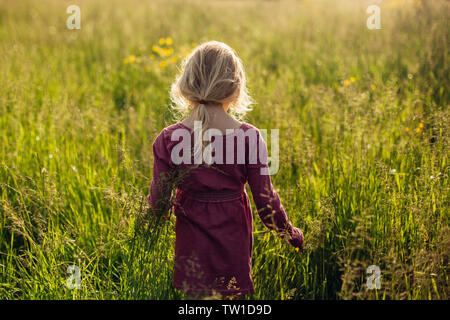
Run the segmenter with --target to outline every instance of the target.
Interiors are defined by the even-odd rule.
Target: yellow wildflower
[[[416,128],[415,132],[416,130],[416,133],[421,133],[421,128]]]
[[[354,77],[350,77],[349,81],[350,79],[350,82],[355,82],[356,80],[356,78]]]
[[[419,128],[423,128],[424,126],[424,124],[423,123],[419,123]]]
[[[158,46],[154,45],[152,47],[152,51],[157,52],[155,53],[159,53],[160,49]]]
[[[166,61],[160,61],[159,64],[160,68],[163,69],[168,65],[168,62]]]
[[[350,84],[349,80],[344,80],[344,84],[345,86],[349,86]]]
[[[132,54],[129,58],[129,62],[132,63],[136,62],[135,61],[135,56],[133,55]]]
[[[409,127],[406,127],[405,130],[407,132],[411,131],[410,130]]]
[[[165,41],[165,39],[164,38],[160,38],[159,41],[159,45],[164,45]]]
[[[374,91],[376,88],[377,87],[373,84],[372,83],[371,87]]]
[[[295,249],[296,252],[299,252],[299,248],[297,246]]]
[[[126,57],[123,61],[124,64],[127,64],[128,63],[128,59]]]
[[[168,54],[168,50],[164,49],[161,49],[160,54],[162,56],[167,56]]]
[[[167,37],[166,40],[166,44],[170,46],[171,44],[172,46],[173,41],[171,37]]]
[[[147,72],[147,73],[151,71],[151,68],[150,67],[146,67],[145,71]]]

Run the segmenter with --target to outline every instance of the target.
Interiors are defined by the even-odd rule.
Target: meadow
[[[401,0],[373,1],[381,8],[381,29],[369,30],[366,25],[368,1],[347,0],[293,1],[220,0],[206,1],[86,1],[0,1],[0,299],[182,299],[186,297],[172,285],[175,216],[163,221],[141,219],[148,206],[146,200],[152,175],[152,142],[161,129],[178,120],[171,111],[168,91],[182,60],[196,44],[209,40],[223,41],[233,47],[244,62],[250,93],[256,103],[244,120],[262,129],[280,129],[280,169],[271,179],[292,222],[306,233],[305,250],[298,253],[264,227],[254,211],[253,278],[256,292],[247,299],[449,299],[449,83],[449,6],[447,1]],[[81,29],[68,30],[66,8],[73,3],[81,7]],[[382,276],[379,290],[367,287],[367,266],[378,265]],[[78,266],[81,286],[74,288],[68,266]]]

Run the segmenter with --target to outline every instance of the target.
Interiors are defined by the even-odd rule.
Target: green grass
[[[169,110],[168,89],[175,76],[180,59],[160,69],[161,57],[149,58],[160,37],[172,37],[175,56],[182,57],[193,45],[212,39],[226,42],[235,49],[245,64],[250,92],[257,103],[245,120],[263,129],[280,129],[280,170],[272,179],[291,220],[306,233],[306,250],[299,254],[265,229],[256,216],[253,275],[256,291],[250,299],[449,299],[449,127],[448,4],[444,1],[383,1],[381,8],[382,30],[367,30],[365,1],[74,1],[81,6],[81,30],[66,29],[66,7],[74,2],[46,1],[5,1],[0,3],[0,299],[179,299],[185,296],[172,287],[174,216],[167,222],[150,221],[140,227],[134,223],[147,206],[145,199],[152,176],[152,142],[161,129],[175,121]],[[381,267],[382,289],[366,290],[366,267],[373,264]],[[66,288],[68,265],[80,266],[82,279],[80,290]]]

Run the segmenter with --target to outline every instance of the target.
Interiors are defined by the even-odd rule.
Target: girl
[[[236,120],[250,109],[251,100],[247,93],[245,74],[240,60],[232,49],[224,43],[212,41],[201,44],[183,61],[182,72],[171,87],[171,97],[177,110],[182,112],[191,111],[184,120],[163,129],[153,143],[154,161],[153,178],[148,197],[152,214],[159,216],[167,214],[169,207],[173,205],[176,221],[174,286],[188,294],[197,297],[215,294],[240,296],[255,292],[251,276],[251,262],[253,243],[251,206],[244,185],[248,182],[259,216],[268,228],[277,232],[281,237],[298,250],[303,247],[303,232],[292,226],[267,173],[267,147],[259,131],[253,125]],[[209,148],[202,143],[197,143],[212,127],[216,133],[209,135],[211,143],[225,149],[216,148],[210,153],[214,158],[213,163],[204,163],[202,155]],[[177,188],[175,200],[171,200],[172,186]],[[255,154],[262,154],[262,158],[252,162]],[[180,148],[180,143],[195,148]],[[180,163],[180,157],[186,161]]]

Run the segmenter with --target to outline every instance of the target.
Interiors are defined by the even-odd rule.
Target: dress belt
[[[180,195],[184,195],[191,198],[201,201],[212,202],[219,202],[240,199],[245,193],[245,189],[243,186],[242,189],[237,191],[235,190],[226,190],[214,191],[198,192],[188,191],[177,189],[177,193]]]

